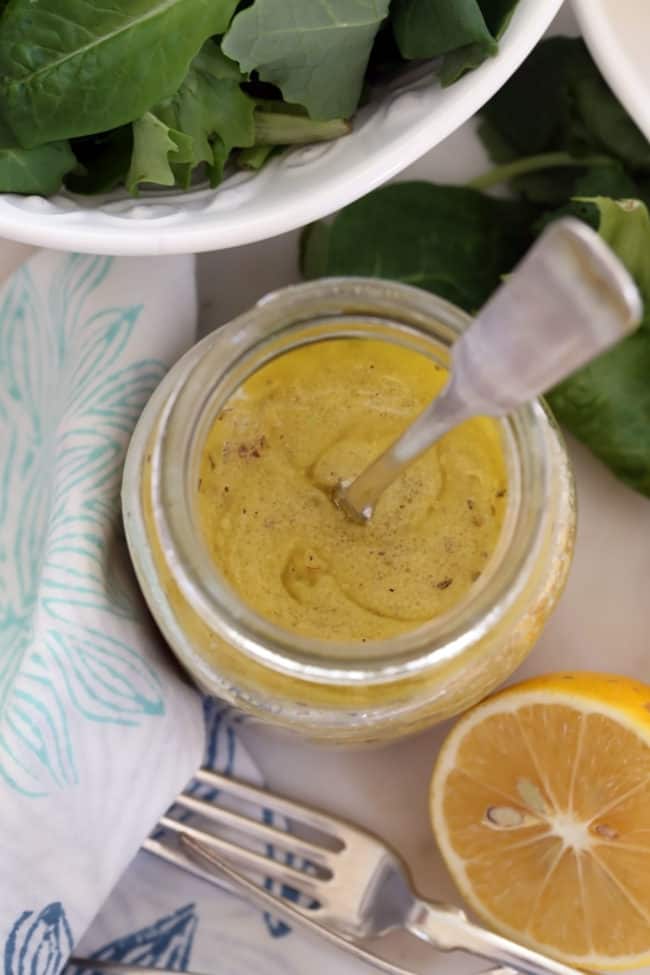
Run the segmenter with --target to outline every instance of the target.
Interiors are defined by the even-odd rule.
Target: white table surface
[[[517,679],[537,673],[568,668],[601,670],[627,674],[650,682],[650,501],[625,488],[580,445],[570,441],[578,488],[579,520],[575,559],[565,592],[556,611],[530,658],[515,675]],[[246,731],[246,741],[271,786],[365,825],[391,842],[409,861],[417,886],[425,896],[458,900],[439,858],[429,825],[427,795],[429,778],[438,747],[445,730],[443,726],[389,747],[359,750],[343,750],[277,740],[253,728]],[[198,265],[202,330],[214,327],[246,308],[268,290],[299,280],[296,232],[255,245],[199,256]],[[461,182],[478,173],[485,162],[472,131],[466,127],[405,172],[401,178],[432,179],[442,182]],[[30,253],[30,248],[0,240],[0,281]],[[444,970],[471,971],[478,967],[455,960],[444,965]]]

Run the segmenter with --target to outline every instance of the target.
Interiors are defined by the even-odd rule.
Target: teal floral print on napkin
[[[0,779],[22,795],[43,796],[77,783],[76,744],[87,722],[132,726],[165,712],[160,680],[152,666],[133,644],[111,634],[110,619],[132,620],[143,613],[135,602],[137,590],[122,545],[118,490],[127,440],[148,397],[164,374],[165,366],[158,359],[134,358],[129,348],[142,308],[128,303],[98,308],[92,296],[110,271],[112,258],[71,255],[62,260],[60,272],[46,290],[37,289],[27,266],[15,275],[0,308]]]

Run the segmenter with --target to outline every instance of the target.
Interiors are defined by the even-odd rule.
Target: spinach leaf
[[[147,113],[133,124],[133,148],[130,166],[125,180],[128,191],[137,196],[140,183],[144,182],[173,187],[176,181],[176,176],[171,164],[186,164],[192,161],[194,149],[192,139],[183,133],[171,128],[152,113]]]
[[[482,110],[481,115],[489,124],[491,132],[499,137],[501,150],[497,161],[504,161],[504,153],[509,150],[510,158],[534,155],[560,148],[566,149],[572,146],[578,134],[578,145],[574,148],[586,150],[593,147],[582,144],[582,133],[574,133],[574,121],[572,87],[575,81],[585,77],[599,76],[582,40],[563,37],[553,37],[539,44],[519,69]],[[487,149],[492,150],[492,143],[488,142]]]
[[[629,196],[646,200],[650,194],[650,144],[604,82],[581,39],[556,37],[541,43],[519,70],[483,110],[479,134],[491,157],[500,165],[472,182],[475,188],[485,189],[504,181],[534,202],[551,206],[565,205],[575,195]],[[586,192],[581,184],[588,172],[590,180],[596,179],[593,192]]]
[[[393,0],[391,19],[399,50],[405,59],[433,58],[470,45],[477,45],[488,53],[496,50],[497,45],[485,22],[478,0]]]
[[[388,12],[389,0],[297,0],[256,0],[253,4],[237,13],[222,43],[224,54],[238,62],[245,73],[257,71],[261,79],[279,86],[286,101],[303,105],[313,119],[328,119],[350,116],[357,107],[374,38]]]
[[[578,80],[574,87],[575,107],[587,132],[589,132],[595,147],[601,147],[633,169],[640,169],[650,172],[650,144],[605,83],[594,69],[594,73]]]
[[[449,53],[444,59],[440,73],[441,81],[444,86],[452,84],[464,74],[480,65],[488,57],[496,53],[498,45],[479,41],[460,48]],[[502,36],[516,6],[518,0],[478,0],[487,27],[490,33],[495,40]]]
[[[622,260],[634,277],[641,291],[645,306],[644,322],[638,331],[558,386],[548,397],[552,407],[561,422],[631,487],[650,497],[650,221],[646,207],[638,201],[614,201],[599,197],[588,202],[597,208],[600,218],[599,232]]]
[[[531,212],[525,204],[492,198],[467,188],[413,182],[390,185],[376,191],[341,211],[330,224],[319,222],[307,230],[303,241],[302,264],[304,276],[363,275],[388,278],[416,285],[440,295],[472,312],[482,305],[499,283],[502,275],[510,270],[531,243]]]
[[[493,180],[484,178],[476,184],[483,189],[501,177],[510,181],[513,188],[536,202],[556,206],[564,203],[577,192],[575,184],[580,177],[579,167],[608,161],[621,163],[635,183],[639,173],[650,173],[650,145],[601,78],[581,39],[556,37],[541,43],[523,65],[482,111],[483,120],[479,133],[492,158],[503,165],[501,173],[496,168]]]
[[[456,0],[452,4],[446,0],[394,0],[391,10],[391,22],[400,52],[405,59],[427,58],[445,55],[440,71],[440,77],[443,85],[451,84],[468,71],[478,67],[486,58],[495,54],[498,49],[497,38],[501,36],[517,4],[517,0]]]
[[[67,142],[58,142],[33,149],[11,148],[0,149],[0,192],[49,195],[59,190],[64,174],[70,171],[78,164]]]
[[[479,0],[482,13],[489,30],[495,38],[500,38],[503,34],[509,23],[519,0]]]
[[[478,67],[490,56],[494,55],[497,51],[497,45],[493,42],[494,46],[490,46],[480,43],[471,44],[451,52],[445,56],[440,71],[440,80],[444,87],[451,85],[468,72]]]
[[[208,36],[225,31],[238,0],[113,0],[109,5],[99,0],[11,0],[3,15],[0,36],[0,137],[4,130],[10,131],[18,144],[29,147],[69,137],[87,135],[115,128],[144,114],[155,102],[172,94],[180,85],[194,56]]]

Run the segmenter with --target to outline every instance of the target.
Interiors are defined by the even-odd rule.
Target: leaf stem
[[[598,154],[579,157],[574,156],[567,152],[560,151],[519,158],[512,162],[496,166],[467,184],[469,188],[483,190],[508,181],[522,175],[551,168],[572,167],[583,167],[614,164],[615,160],[608,156]]]
[[[339,119],[324,121],[316,121],[293,114],[285,114],[278,111],[265,111],[258,109],[255,113],[255,146],[302,144],[336,139],[348,134],[351,128],[350,124],[345,120]]]

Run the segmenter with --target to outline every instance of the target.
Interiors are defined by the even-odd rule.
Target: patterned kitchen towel
[[[204,740],[202,707],[198,694],[185,683],[151,623],[130,568],[121,528],[119,490],[123,459],[129,436],[146,400],[167,369],[193,343],[197,316],[193,258],[120,259],[41,252],[19,269],[0,292],[0,939],[5,975],[54,975],[96,914],[156,820],[200,762]],[[192,925],[184,915],[173,922],[186,939]]]
[[[221,975],[319,975],[365,975],[368,969],[332,948],[235,898],[138,850],[141,842],[200,763],[258,783],[261,775],[239,739],[242,719],[211,699],[202,702],[180,675],[148,616],[128,561],[119,512],[119,487],[126,444],[144,403],[167,369],[194,341],[196,308],[192,258],[115,259],[41,252],[16,272],[0,293],[0,975],[58,975],[73,948],[81,956]],[[269,848],[269,853],[292,865],[292,854]],[[262,820],[273,826],[273,813],[262,809]],[[191,787],[200,795],[206,788],[195,782]]]

